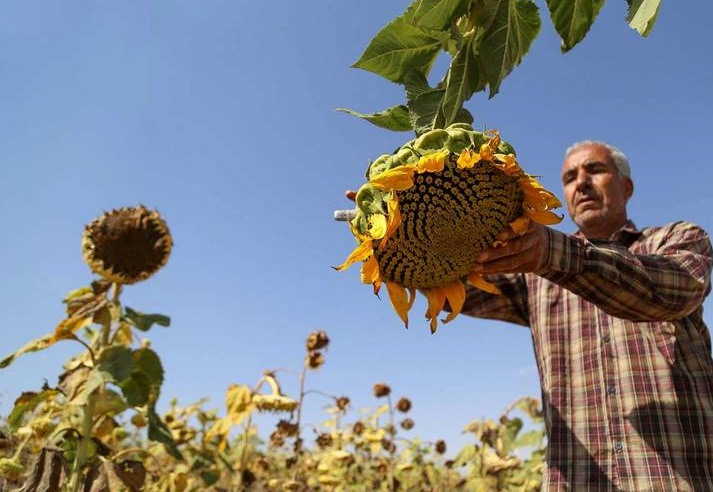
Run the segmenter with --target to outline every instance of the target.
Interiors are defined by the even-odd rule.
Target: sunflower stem
[[[299,380],[299,396],[297,408],[296,420],[297,434],[295,442],[295,460],[293,476],[293,480],[296,480],[299,468],[300,459],[302,452],[301,422],[302,408],[305,395],[306,395],[305,389],[305,380],[308,367],[307,361],[305,361]]]
[[[244,473],[247,468],[247,452],[249,444],[251,423],[252,418],[252,414],[250,414],[244,427],[244,431],[242,447],[240,454],[240,468],[238,478],[238,489],[242,491]]]
[[[96,401],[93,393],[89,395],[87,403],[84,409],[84,414],[82,424],[81,438],[77,450],[74,462],[72,468],[72,473],[69,486],[69,490],[73,492],[79,492],[82,484],[82,469],[86,461],[88,445],[91,438],[91,433],[93,426],[93,417]]]
[[[73,492],[79,492],[82,486],[82,471],[87,460],[88,449],[94,423],[94,416],[96,404],[96,393],[104,391],[104,382],[101,385],[88,395],[84,411],[82,422],[81,435],[72,469],[69,485],[69,490]],[[102,323],[102,334],[99,341],[99,345],[96,349],[96,354],[100,354],[104,348],[110,345],[110,339],[111,329],[114,318],[119,316],[120,310],[120,304],[121,284],[113,284],[112,304],[114,308],[109,319]],[[87,347],[93,362],[96,363],[95,354],[88,345]]]

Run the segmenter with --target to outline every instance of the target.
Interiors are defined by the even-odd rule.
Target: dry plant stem
[[[79,492],[82,485],[82,470],[86,462],[88,445],[90,440],[94,423],[94,414],[96,403],[96,392],[105,390],[103,384],[96,390],[88,395],[82,422],[81,437],[78,445],[74,462],[72,468],[69,489],[72,492]],[[103,348],[109,345],[112,320],[110,320],[102,325],[102,335],[96,353],[100,354]],[[119,298],[121,291],[121,284],[113,284],[113,293],[112,304],[119,307]],[[89,350],[93,360],[95,355]]]
[[[394,492],[394,455],[395,451],[392,449],[388,450],[390,458],[388,468],[388,490]],[[389,422],[388,429],[390,430],[389,435],[389,440],[393,440],[394,436],[392,429],[395,429],[394,424],[394,411],[392,403],[391,394],[386,394],[388,408],[389,418]]]
[[[295,462],[293,475],[292,479],[296,481],[299,468],[301,454],[301,445],[302,441],[301,434],[301,419],[303,402],[306,394],[304,387],[305,387],[305,383],[306,373],[308,368],[307,363],[305,363],[301,372],[299,382],[299,396],[297,408],[296,423],[297,430],[296,441],[300,449],[295,448]]]
[[[243,483],[243,473],[247,468],[247,452],[249,444],[250,432],[252,417],[252,415],[249,415],[244,428],[243,443],[240,455],[240,469],[238,475],[238,487],[242,489]]]

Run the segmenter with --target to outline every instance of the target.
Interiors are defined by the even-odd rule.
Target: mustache
[[[596,200],[599,198],[598,194],[592,191],[585,191],[587,192],[582,192],[578,193],[575,197],[574,204],[575,206],[579,204],[581,202],[585,200]]]

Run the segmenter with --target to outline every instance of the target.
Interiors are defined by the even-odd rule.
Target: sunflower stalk
[[[83,469],[87,461],[87,455],[89,444],[92,439],[97,396],[105,391],[106,383],[102,381],[99,386],[88,394],[86,404],[84,405],[80,439],[71,471],[69,486],[70,492],[79,492],[82,486]],[[122,288],[120,284],[114,283],[111,303],[112,307],[109,311],[110,316],[102,320],[101,335],[98,339],[98,345],[94,351],[88,348],[94,367],[96,367],[95,354],[101,354],[102,350],[110,346],[112,324],[113,325],[117,322],[121,310],[120,297]]]

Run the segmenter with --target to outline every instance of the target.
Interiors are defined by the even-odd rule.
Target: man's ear
[[[625,186],[625,196],[627,200],[630,199],[633,194],[634,190],[634,185],[632,179],[627,177],[624,182]]]

